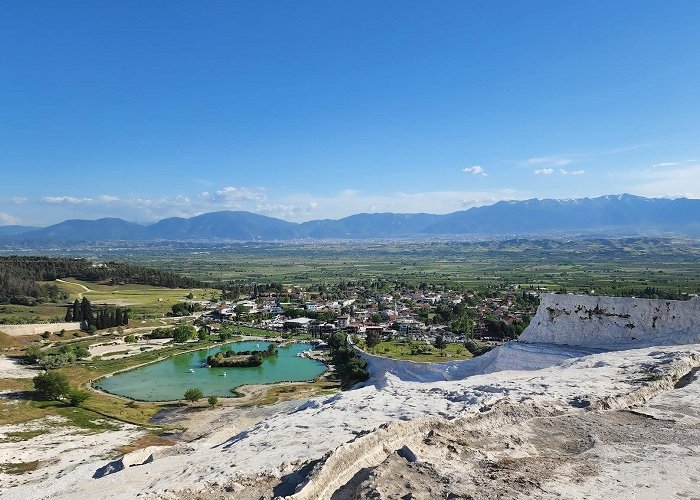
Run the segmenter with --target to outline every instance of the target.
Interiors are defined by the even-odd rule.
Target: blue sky
[[[69,218],[121,217],[139,222],[225,209],[248,210],[296,221],[378,211],[444,213],[505,199],[540,197],[566,198],[627,192],[649,196],[700,196],[700,2],[694,1],[351,1],[110,1],[8,1],[3,2],[0,30],[0,222],[43,225]]]

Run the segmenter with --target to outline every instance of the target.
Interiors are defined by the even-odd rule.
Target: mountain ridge
[[[244,211],[221,211],[205,213],[188,218],[176,217],[165,218],[148,226],[111,217],[94,220],[71,219],[43,228],[0,226],[0,242],[8,243],[106,241],[191,240],[214,239],[244,241],[263,241],[309,239],[371,239],[476,235],[480,236],[549,234],[563,232],[620,231],[624,233],[677,232],[688,235],[700,236],[700,199],[676,198],[648,198],[627,194],[602,196],[594,198],[510,200],[441,215],[424,213],[358,213],[339,219],[321,219],[298,223]]]

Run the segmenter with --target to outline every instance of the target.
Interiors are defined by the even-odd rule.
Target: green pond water
[[[301,352],[312,348],[312,344],[294,343],[278,349],[278,356],[267,357],[259,367],[237,368],[206,368],[207,356],[223,350],[230,349],[234,351],[265,350],[270,342],[245,341],[178,355],[165,360],[106,378],[96,382],[95,386],[107,392],[143,401],[168,401],[182,399],[185,391],[189,388],[196,387],[201,389],[205,395],[232,396],[231,389],[246,384],[265,384],[288,381],[311,381],[326,370],[325,364],[296,355]]]

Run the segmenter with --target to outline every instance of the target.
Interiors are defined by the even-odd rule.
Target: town
[[[201,324],[209,324],[213,332],[219,331],[216,323],[229,322],[238,325],[260,328],[290,335],[307,335],[313,339],[340,331],[364,340],[375,339],[366,344],[370,347],[380,341],[407,341],[433,345],[439,337],[446,343],[463,343],[469,340],[477,340],[495,345],[514,339],[525,329],[538,306],[540,289],[512,286],[500,288],[494,287],[479,291],[459,291],[444,289],[425,283],[414,286],[387,280],[373,280],[329,285],[314,285],[306,287],[294,284],[268,283],[233,284],[222,296],[222,302],[193,301],[188,309],[200,309],[207,311],[198,319]]]

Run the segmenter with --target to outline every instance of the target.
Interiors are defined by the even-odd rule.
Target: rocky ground
[[[193,441],[164,450],[153,450],[152,460],[141,455],[130,463],[148,462],[96,478],[94,473],[108,462],[92,459],[56,477],[4,490],[3,497],[10,498],[132,498],[138,495],[155,498],[358,498],[612,498],[694,498],[700,471],[700,403],[697,369],[700,364],[700,344],[601,353],[577,358],[562,357],[557,365],[534,369],[532,355],[527,359],[527,370],[518,369],[479,374],[453,381],[409,382],[385,373],[365,387],[301,404],[287,403],[249,420],[233,418],[240,409],[223,410],[216,420],[199,426],[202,434],[189,436]],[[544,365],[552,363],[552,346],[542,346]]]

